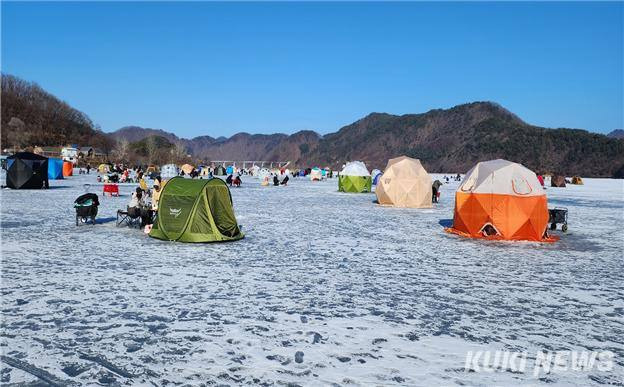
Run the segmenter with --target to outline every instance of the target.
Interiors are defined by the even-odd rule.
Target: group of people
[[[239,174],[238,174],[235,176],[232,175],[234,174],[229,174],[231,175],[228,175],[225,181],[230,187],[234,186],[235,187],[240,187],[240,186],[242,183],[241,175]]]
[[[461,181],[461,175],[459,173],[454,177],[450,177],[445,175],[443,178],[447,183],[451,181],[452,178],[455,181]]]
[[[152,189],[145,189],[141,187],[137,187],[135,191],[132,193],[130,201],[128,204],[127,209],[128,215],[132,218],[141,218],[141,227],[153,224],[153,220],[158,210],[158,206],[162,189],[162,180],[159,176],[154,179],[154,181]]]
[[[137,166],[132,168],[124,166],[123,164],[114,164],[106,174],[98,175],[97,182],[116,183],[136,183],[140,181],[144,177],[146,173],[141,166]]]

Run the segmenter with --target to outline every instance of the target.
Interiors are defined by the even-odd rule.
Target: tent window
[[[476,177],[474,174],[468,178],[461,187],[461,190],[465,192],[469,192],[474,190],[476,185]]]
[[[521,176],[514,176],[512,179],[512,188],[515,193],[519,195],[527,195],[531,193],[532,192],[532,188],[525,178]]]

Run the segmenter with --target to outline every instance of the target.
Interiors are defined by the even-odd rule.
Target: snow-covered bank
[[[443,185],[440,204],[429,210],[398,209],[373,205],[374,194],[345,194],[336,192],[337,180],[316,183],[296,179],[287,187],[261,187],[257,179],[243,179],[243,187],[232,190],[236,216],[247,238],[235,243],[197,245],[163,242],[146,237],[140,230],[115,227],[115,210],[125,207],[133,186],[121,186],[121,198],[102,198],[97,225],[75,227],[73,201],[89,182],[95,191],[95,175],[79,176],[51,182],[51,190],[31,191],[1,190],[2,242],[2,383],[15,383],[49,379],[54,383],[110,384],[223,383],[375,384],[448,385],[462,381],[472,384],[554,383],[584,385],[621,381],[624,377],[624,258],[624,181],[586,178],[584,187],[548,188],[549,205],[569,208],[569,231],[555,244],[488,242],[465,239],[443,232],[453,216],[453,193],[458,183]],[[616,354],[616,368],[609,372],[563,373],[533,378],[532,373],[493,372],[464,372],[466,351],[501,349],[533,352],[541,350],[610,350]]]

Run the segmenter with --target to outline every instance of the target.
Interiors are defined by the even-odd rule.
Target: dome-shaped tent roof
[[[340,173],[340,175],[347,176],[371,176],[366,166],[363,162],[359,161],[353,161],[347,163]]]
[[[432,182],[431,178],[418,159],[410,158],[406,156],[403,156],[389,160],[384,173],[379,179],[377,187],[375,192],[379,203],[385,205],[391,205],[399,207],[424,208],[428,208],[432,207]]]
[[[453,227],[447,231],[474,238],[489,237],[496,239],[519,240],[551,241],[556,239],[545,237],[546,230],[548,223],[548,214],[546,194],[534,172],[519,164],[504,160],[499,159],[479,163],[468,172],[463,182],[456,191]]]
[[[184,173],[188,175],[192,173],[195,168],[191,165],[189,164],[185,164],[180,167],[180,168]]]
[[[322,180],[322,176],[323,177],[321,169],[317,167],[315,167],[311,169],[309,175],[311,181],[318,181]]]

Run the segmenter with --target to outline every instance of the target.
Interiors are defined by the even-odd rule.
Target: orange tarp
[[[73,163],[66,161],[64,161],[63,164],[63,176],[65,177],[72,176],[73,174]]]
[[[480,162],[467,173],[465,179],[456,192],[453,227],[445,230],[452,233],[474,238],[539,241],[550,242],[558,240],[558,238],[548,236],[547,229],[549,218],[546,194],[535,173],[520,164],[500,159]]]
[[[453,228],[446,231],[475,238],[482,238],[512,240],[553,241],[558,240],[552,237],[547,239],[543,238],[549,219],[546,195],[522,197],[510,195],[456,192]],[[492,236],[483,235],[483,227],[488,224],[492,225],[500,235]]]

